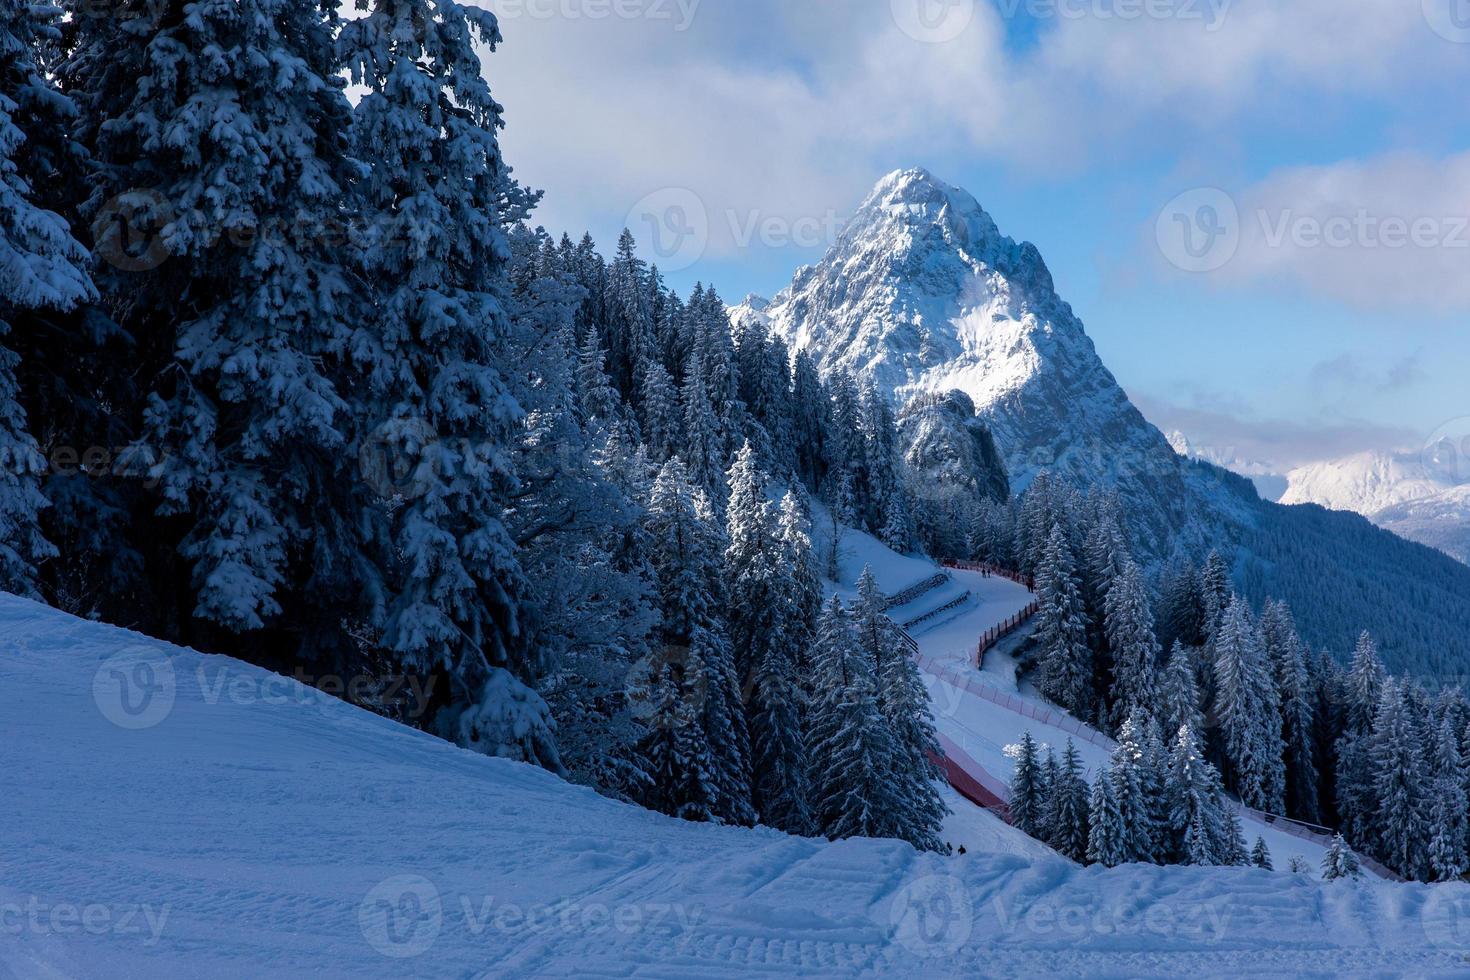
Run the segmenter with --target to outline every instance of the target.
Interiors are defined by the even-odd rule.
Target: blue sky
[[[485,65],[507,113],[506,152],[522,181],[547,191],[539,219],[552,229],[590,230],[606,248],[647,201],[691,201],[703,214],[698,250],[665,257],[674,286],[712,280],[727,298],[778,291],[798,264],[818,259],[834,231],[884,172],[919,164],[973,192],[1009,236],[1036,242],[1113,372],[1156,424],[1282,467],[1363,449],[1418,446],[1446,421],[1470,414],[1470,99],[1470,0],[1255,0],[482,0],[500,15],[505,41]]]

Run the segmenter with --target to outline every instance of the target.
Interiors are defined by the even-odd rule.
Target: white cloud
[[[1280,286],[1366,309],[1412,309],[1440,312],[1470,309],[1470,152],[1441,159],[1399,154],[1322,166],[1284,168],[1236,193],[1190,192],[1165,207],[1155,234],[1163,255],[1177,266],[1203,271],[1211,283],[1229,287]]]
[[[540,219],[552,227],[612,232],[634,203],[665,186],[694,190],[711,211],[711,255],[729,255],[741,246],[729,232],[730,217],[820,218],[849,211],[879,174],[898,165],[924,164],[943,172],[953,160],[999,161],[1029,170],[1079,170],[1096,160],[1230,156],[1261,127],[1296,127],[1298,119],[1358,111],[1368,99],[1400,115],[1463,113],[1451,93],[1463,90],[1465,49],[1435,34],[1414,2],[1343,4],[1334,0],[1226,2],[1222,0],[1149,0],[1148,9],[1199,11],[1204,17],[1170,16],[1124,20],[1098,12],[1120,9],[1128,0],[979,0],[961,35],[946,44],[920,43],[899,27],[889,0],[863,3],[749,0],[480,0],[504,12],[502,50],[487,57],[487,75],[507,111],[506,153],[525,182],[549,191]],[[1007,43],[1007,9],[1042,14],[1040,35],[1025,48]],[[1444,93],[1426,105],[1423,92]]]

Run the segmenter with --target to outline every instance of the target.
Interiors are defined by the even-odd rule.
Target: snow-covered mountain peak
[[[881,179],[821,261],[798,271],[792,283],[763,311],[736,308],[736,316],[758,315],[795,348],[810,352],[822,372],[845,371],[872,382],[900,403],[919,393],[959,390],[969,395],[1005,455],[1014,490],[1023,489],[1041,470],[1053,470],[1084,486],[1101,480],[1118,483],[1157,532],[1182,522],[1178,507],[1182,461],[1135,409],[1100,359],[1070,307],[1057,296],[1051,275],[1036,247],[1006,237],[973,195],[917,168],[895,171]],[[1126,470],[1147,474],[1147,480],[1108,480]]]

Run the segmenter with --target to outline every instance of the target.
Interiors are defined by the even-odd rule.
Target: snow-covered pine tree
[[[1284,780],[1279,710],[1273,676],[1261,643],[1259,630],[1244,599],[1233,600],[1218,623],[1213,640],[1216,685],[1215,714],[1220,726],[1226,763],[1226,784],[1233,787],[1246,804],[1273,813],[1282,812]]]
[[[794,643],[799,652],[799,662],[805,664],[804,650],[810,645],[816,622],[822,607],[822,593],[821,580],[812,548],[810,506],[804,490],[797,481],[782,498],[777,518],[777,531],[791,569],[790,578],[794,589],[790,601],[795,614],[788,626],[792,630]]]
[[[811,706],[810,771],[814,817],[818,831],[832,839],[857,836],[880,837],[890,821],[885,811],[890,804],[892,763],[889,754],[890,740],[879,708],[874,671],[858,639],[851,620],[838,597],[831,598],[818,623],[811,658],[816,679],[817,697]]]
[[[1375,812],[1372,825],[1376,855],[1404,876],[1422,880],[1428,876],[1431,804],[1423,768],[1423,738],[1417,727],[1400,683],[1388,679],[1383,685],[1369,751],[1372,766]]]
[[[633,797],[643,780],[627,768],[638,758],[632,747],[643,730],[621,704],[630,668],[649,653],[650,634],[657,621],[640,510],[631,489],[620,485],[579,423],[573,377],[577,359],[571,321],[581,301],[581,288],[565,269],[548,236],[520,226],[511,235],[514,289],[506,304],[513,327],[499,355],[514,397],[527,410],[512,449],[518,484],[503,516],[529,583],[522,609],[528,644],[548,672],[539,687],[556,717],[561,757],[573,775],[616,794]]]
[[[1055,804],[1054,791],[1061,786],[1061,769],[1054,747],[1047,744],[1045,755],[1040,768],[1041,775],[1038,781],[1038,797],[1040,801],[1040,811],[1038,819],[1038,839],[1050,843],[1054,837],[1054,828]]]
[[[1322,867],[1322,878],[1326,881],[1343,879],[1356,880],[1361,876],[1360,865],[1357,857],[1341,833],[1335,835],[1324,856]]]
[[[353,113],[353,137],[359,158],[371,163],[354,183],[362,230],[358,257],[374,314],[342,342],[368,379],[354,390],[360,449],[384,448],[411,464],[413,491],[385,504],[382,537],[394,563],[375,610],[385,644],[407,669],[447,673],[454,691],[433,727],[464,745],[557,766],[553,741],[527,685],[536,673],[518,612],[526,583],[500,516],[515,479],[505,447],[522,410],[508,392],[496,351],[507,329],[505,283],[509,253],[503,226],[524,216],[535,199],[514,184],[498,147],[501,111],[483,77],[476,39],[493,51],[501,38],[493,13],[449,0],[369,0],[362,16],[344,23],[337,39],[341,65],[364,91]]]
[[[719,509],[723,507],[728,490],[724,475],[722,437],[719,423],[708,395],[707,383],[700,355],[696,349],[686,364],[684,385],[680,392],[683,418],[683,448],[679,455],[686,461],[690,477]]]
[[[1253,867],[1269,871],[1274,869],[1269,850],[1262,836],[1258,837],[1251,851],[1250,860]]]
[[[1150,774],[1148,768],[1152,760],[1147,757],[1144,744],[1146,720],[1141,724],[1140,719],[1150,719],[1146,712],[1130,716],[1120,727],[1117,746],[1111,758],[1110,768],[1114,785],[1113,796],[1120,813],[1123,829],[1122,848],[1125,862],[1149,862],[1158,859],[1164,828],[1156,823],[1156,808],[1150,798],[1151,793],[1162,793],[1162,773]]]
[[[103,272],[107,300],[131,338],[136,372],[150,387],[128,469],[151,467],[157,490],[156,509],[139,533],[171,608],[158,614],[164,628],[248,656],[280,656],[354,670],[364,658],[347,622],[380,623],[385,590],[379,528],[363,516],[371,505],[356,466],[356,416],[342,394],[359,377],[354,336],[360,313],[348,250],[332,240],[354,205],[346,197],[360,170],[349,158],[350,111],[333,48],[334,9],[279,0],[212,0],[191,5],[188,16],[79,16],[69,58],[59,73],[84,110],[83,132],[100,164],[84,212],[93,219],[98,251],[118,267]],[[157,229],[143,255],[129,250],[129,231]]]
[[[823,483],[827,433],[824,424],[827,412],[826,396],[814,363],[808,352],[800,349],[793,358],[791,389],[791,409],[792,441],[798,475],[809,487],[818,488]]]
[[[661,463],[677,452],[682,444],[682,423],[678,392],[668,371],[658,359],[646,361],[642,378],[641,403],[641,430],[651,456],[656,462]]]
[[[755,446],[761,465],[767,468],[787,467],[787,461],[776,458],[776,435],[771,429],[781,425],[786,391],[786,373],[784,368],[778,372],[770,359],[771,341],[764,325],[754,318],[743,320],[735,331],[734,352],[741,401],[746,409],[746,423],[745,438]]]
[[[1202,730],[1204,722],[1196,679],[1196,669],[1191,649],[1176,641],[1172,649],[1158,686],[1158,711],[1162,730],[1176,732],[1183,727],[1188,727],[1193,731]]]
[[[1169,826],[1184,836],[1176,838],[1173,859],[1182,863],[1201,865],[1217,865],[1229,863],[1232,849],[1231,829],[1218,773],[1203,756],[1192,729],[1181,727],[1171,751],[1168,791],[1170,802]]]
[[[1189,646],[1201,646],[1204,641],[1202,634],[1204,617],[1202,592],[1198,572],[1184,555],[1175,555],[1165,567],[1160,580],[1158,623],[1161,649],[1170,650],[1176,642]]]
[[[1375,642],[1369,633],[1365,632],[1359,638],[1348,674],[1348,701],[1346,722],[1348,734],[1360,736],[1365,735],[1372,731],[1381,702],[1386,673]]]
[[[733,460],[745,440],[746,426],[746,409],[739,395],[738,367],[735,361],[733,339],[729,318],[722,301],[712,286],[705,290],[698,305],[691,299],[690,308],[691,324],[695,332],[694,346],[704,373],[706,391],[714,412],[717,428],[717,446],[724,460]]]
[[[844,513],[844,522],[857,526],[867,513],[867,477],[864,470],[865,458],[860,397],[856,383],[844,370],[832,372],[826,383],[826,416],[824,448],[826,492],[830,505]]]
[[[1229,567],[1218,551],[1212,550],[1207,557],[1200,576],[1200,587],[1202,622],[1202,636],[1207,641],[1211,640],[1234,597]]]
[[[920,850],[945,851],[946,847],[940,836],[943,821],[949,812],[936,788],[943,775],[936,762],[941,753],[929,705],[929,698],[916,664],[899,645],[894,644],[890,652],[879,661],[878,677],[880,709],[887,725],[892,747],[890,782],[894,789],[891,836],[908,841]],[[859,591],[859,621],[866,624],[872,597]]]
[[[1247,866],[1251,860],[1245,836],[1241,811],[1232,802],[1226,801],[1224,807],[1227,834],[1224,850],[1224,864],[1232,866]]]
[[[763,822],[791,833],[804,834],[812,831],[807,796],[807,758],[802,725],[802,694],[797,672],[798,644],[811,627],[801,623],[790,557],[780,537],[774,508],[766,496],[767,476],[757,466],[755,449],[747,442],[742,446],[729,473],[730,498],[727,513],[728,544],[725,553],[725,575],[729,591],[730,633],[736,654],[736,666],[747,687],[756,806]]]
[[[852,612],[859,645],[873,668],[888,746],[886,753],[891,767],[887,777],[892,788],[887,836],[903,839],[924,850],[942,850],[946,848],[938,836],[943,817],[948,813],[934,785],[941,775],[933,759],[940,754],[926,692],[916,666],[901,646],[896,626],[885,616],[886,601],[870,568],[865,568],[858,582],[858,596]]]
[[[687,820],[705,822],[716,819],[719,791],[714,771],[715,765],[703,721],[703,701],[710,679],[707,667],[687,649],[679,655],[655,657],[641,663],[630,678],[627,693],[645,724],[645,734],[638,744],[648,782],[640,800],[646,807]]]
[[[1128,830],[1121,813],[1116,793],[1115,775],[1110,766],[1104,766],[1095,776],[1090,797],[1089,820],[1090,827],[1086,856],[1088,862],[1111,868],[1132,860],[1127,843]]]
[[[1470,843],[1470,824],[1470,809],[1464,785],[1464,772],[1458,734],[1452,718],[1445,716],[1440,726],[1433,754],[1434,774],[1431,791],[1429,863],[1433,878],[1438,881],[1456,880],[1470,870],[1470,855],[1466,852]]]
[[[1061,854],[1079,862],[1086,861],[1090,832],[1089,821],[1090,791],[1083,774],[1082,764],[1074,743],[1070,738],[1058,764],[1054,778],[1050,782],[1047,795],[1048,809],[1047,819],[1048,843]]]
[[[1130,559],[1125,559],[1121,571],[1105,593],[1107,645],[1112,658],[1113,682],[1111,719],[1115,731],[1127,718],[1152,712],[1158,704],[1159,651],[1142,570]]]
[[[1012,825],[1028,835],[1039,839],[1043,836],[1044,792],[1043,777],[1037,744],[1028,730],[1016,747],[1014,761],[1014,771],[1010,786],[1010,799],[1009,806]]]
[[[902,475],[902,458],[897,446],[896,425],[890,403],[871,382],[865,382],[861,390],[860,401],[863,465],[861,471],[867,475],[868,527],[886,544],[900,553],[912,548],[913,529],[906,485]]]
[[[10,2],[0,8],[0,230],[4,246],[0,256],[0,403],[0,589],[27,596],[37,596],[37,565],[58,553],[41,529],[40,513],[48,505],[40,486],[47,468],[23,407],[17,373],[22,364],[15,348],[41,329],[35,318],[44,313],[65,313],[98,296],[87,271],[88,254],[73,236],[66,219],[41,205],[38,194],[58,178],[58,169],[71,161],[56,158],[75,123],[76,109],[35,61],[39,44],[56,42],[61,10],[50,5]]]
[[[1095,490],[1089,497],[1087,507],[1087,532],[1079,557],[1078,580],[1087,622],[1088,643],[1093,652],[1094,674],[1094,700],[1101,706],[1111,704],[1109,697],[1117,674],[1108,627],[1108,594],[1129,559],[1119,526],[1119,504],[1115,495],[1100,496]],[[1112,728],[1121,720],[1108,716],[1107,721]]]
[[[605,434],[623,420],[623,403],[612,383],[607,371],[607,353],[600,335],[595,326],[590,326],[584,333],[578,349],[576,373],[576,386],[582,424],[591,431]]]
[[[740,686],[724,621],[723,566],[723,536],[701,491],[693,485],[677,456],[663,466],[651,489],[645,518],[646,548],[657,579],[656,595],[662,616],[661,638],[669,649],[684,647],[705,667],[707,681],[704,726],[709,738],[717,793],[716,814],[724,821],[744,825],[756,822],[751,800],[750,744]]]
[[[630,231],[625,228],[620,235],[615,254],[607,274],[605,303],[608,349],[607,369],[614,386],[624,399],[630,402],[636,401],[640,394],[636,386],[645,364],[657,356],[653,341],[653,320],[648,301],[650,275],[647,266],[636,256],[636,243]]]
[[[1085,721],[1093,718],[1091,652],[1086,641],[1085,615],[1076,578],[1075,565],[1065,531],[1058,523],[1051,530],[1046,549],[1037,569],[1036,582],[1039,610],[1034,634],[1037,642],[1039,666],[1039,686],[1048,698]]]
[[[1281,711],[1286,785],[1285,800],[1287,813],[1308,822],[1317,822],[1320,818],[1318,803],[1318,773],[1315,765],[1313,702],[1302,644],[1290,609],[1284,602],[1268,602],[1262,616],[1262,633],[1267,656],[1272,665]]]
[[[1169,748],[1165,745],[1159,723],[1150,716],[1144,725],[1141,749],[1140,773],[1144,796],[1153,832],[1153,850],[1148,859],[1155,864],[1167,863],[1172,858],[1175,836],[1171,829],[1171,801],[1169,789],[1171,768]]]

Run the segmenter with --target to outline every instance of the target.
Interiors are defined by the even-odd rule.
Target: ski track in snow
[[[395,977],[1075,976],[1128,977],[1470,975],[1470,888],[1338,882],[1246,869],[1078,868],[974,808],[957,811],[945,830],[972,841],[962,858],[921,854],[896,841],[801,841],[778,833],[687,824],[607,800],[531,767],[476,756],[235,661],[174,648],[110,627],[82,622],[26,600],[0,595],[0,684],[10,705],[0,729],[7,755],[0,771],[0,978]],[[154,667],[155,696],[140,716],[119,714],[116,681],[142,662]],[[144,719],[172,693],[172,706],[150,727],[130,731],[108,718]]]

